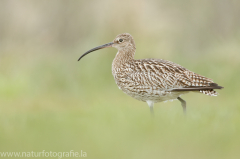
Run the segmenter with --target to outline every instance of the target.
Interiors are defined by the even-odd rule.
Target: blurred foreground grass
[[[80,63],[76,61],[84,50],[67,50],[57,54],[50,52],[36,54],[26,53],[22,50],[7,54],[2,54],[0,60],[1,65],[0,84],[0,151],[34,151],[39,152],[43,150],[48,151],[64,152],[72,150],[76,152],[85,151],[89,158],[134,158],[138,159],[153,158],[183,158],[188,159],[201,158],[239,158],[240,135],[240,114],[239,81],[240,77],[239,70],[239,56],[236,51],[219,47],[218,49],[212,49],[194,62],[182,57],[176,52],[173,56],[169,55],[169,59],[205,76],[215,79],[216,82],[225,87],[217,98],[194,93],[183,96],[187,103],[187,116],[183,115],[181,106],[178,101],[155,104],[155,117],[151,118],[147,104],[131,98],[120,91],[115,84],[111,72],[111,63],[117,50],[111,49],[92,54],[84,58]],[[140,58],[145,54],[140,51],[136,56]],[[221,54],[225,50],[229,50],[227,55]],[[158,54],[155,58],[161,58]],[[220,55],[215,57],[216,53]]]

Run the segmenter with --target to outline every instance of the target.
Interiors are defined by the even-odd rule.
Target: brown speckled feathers
[[[149,106],[152,113],[153,113],[153,107],[154,103],[171,100],[178,99],[181,103],[184,112],[186,112],[186,102],[179,96],[193,91],[202,93],[211,96],[216,96],[217,92],[213,89],[220,89],[224,87],[219,86],[210,79],[190,71],[183,67],[179,65],[169,61],[160,59],[145,59],[135,60],[134,57],[136,49],[134,41],[132,36],[127,33],[118,35],[112,42],[94,48],[88,51],[81,56],[79,60],[83,57],[91,52],[104,48],[113,47],[118,49],[116,56],[113,61],[112,66],[112,73],[114,77],[115,81],[117,85],[123,92],[132,97],[138,100],[146,102]]]
[[[212,89],[220,89],[223,87],[219,86],[210,79],[192,72],[181,66],[172,62],[164,60],[158,59],[143,59],[141,60],[131,60],[121,65],[120,69],[116,73],[119,78],[121,78],[121,84],[134,87],[141,86],[139,87],[148,86],[153,86],[155,89],[173,91],[199,91],[207,95],[214,96],[218,93]]]

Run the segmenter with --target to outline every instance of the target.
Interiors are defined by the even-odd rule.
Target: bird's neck
[[[113,68],[117,68],[121,67],[122,64],[126,63],[126,62],[134,59],[135,52],[135,48],[133,47],[134,48],[120,49],[118,52],[115,57],[113,61],[113,65],[112,63]]]

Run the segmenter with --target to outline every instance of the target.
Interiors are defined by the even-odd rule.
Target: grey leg
[[[155,102],[150,101],[146,101],[150,109],[150,111],[153,117],[154,113],[153,109],[154,103]]]
[[[179,97],[177,99],[180,101],[183,109],[184,114],[186,114],[186,101]]]

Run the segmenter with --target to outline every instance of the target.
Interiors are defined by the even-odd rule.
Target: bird
[[[216,96],[219,94],[213,89],[221,89],[225,87],[220,86],[211,79],[198,74],[191,71],[185,68],[180,65],[173,62],[161,59],[134,59],[136,48],[134,40],[132,36],[128,33],[124,33],[116,36],[116,38],[111,42],[94,48],[86,52],[79,57],[78,62],[86,55],[94,51],[105,48],[112,47],[116,48],[118,51],[112,63],[112,74],[119,89],[128,95],[136,99],[147,103],[150,109],[151,114],[154,114],[153,108],[155,103],[172,100],[179,100],[183,109],[184,114],[186,114],[186,101],[181,98],[180,96],[190,92],[198,92],[210,96]]]

